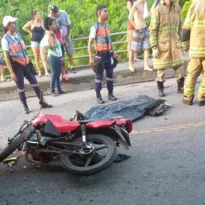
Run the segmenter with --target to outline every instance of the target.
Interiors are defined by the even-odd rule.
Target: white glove
[[[153,58],[159,58],[160,54],[159,50],[157,49],[159,48],[153,48],[152,51]]]

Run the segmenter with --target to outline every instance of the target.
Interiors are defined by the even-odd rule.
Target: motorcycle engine
[[[33,133],[30,137],[27,142],[27,146],[29,154],[32,156],[33,160],[37,161],[46,162],[44,163],[51,161],[55,157],[53,153],[43,153],[39,152],[39,149],[42,149],[38,146],[40,145],[40,146],[42,145],[41,141],[40,144],[39,143],[37,135],[37,133]],[[42,136],[41,139],[42,142],[43,139],[43,143],[46,139],[47,138]]]

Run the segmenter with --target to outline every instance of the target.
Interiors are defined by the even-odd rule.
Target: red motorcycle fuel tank
[[[53,124],[58,131],[58,132],[63,133],[74,131],[80,127],[80,123],[72,121],[65,120],[64,118],[58,115],[46,114],[47,115],[40,116],[33,120],[32,124],[34,127],[40,124],[45,124],[47,121],[48,120]]]

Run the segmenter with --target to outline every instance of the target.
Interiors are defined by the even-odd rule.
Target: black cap
[[[60,10],[59,9],[56,5],[50,5],[50,7],[49,7],[52,12],[56,13]]]

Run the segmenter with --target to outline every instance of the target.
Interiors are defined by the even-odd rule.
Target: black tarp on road
[[[152,98],[144,95],[142,96],[138,96],[134,98],[129,99],[120,101],[118,101],[115,103],[104,105],[96,106],[87,111],[85,115],[87,119],[108,119],[112,117],[118,116],[122,116],[124,118],[134,121],[144,116],[144,115],[148,115],[157,116],[163,113],[166,109],[166,107],[164,103],[165,101],[160,99],[158,100]]]

